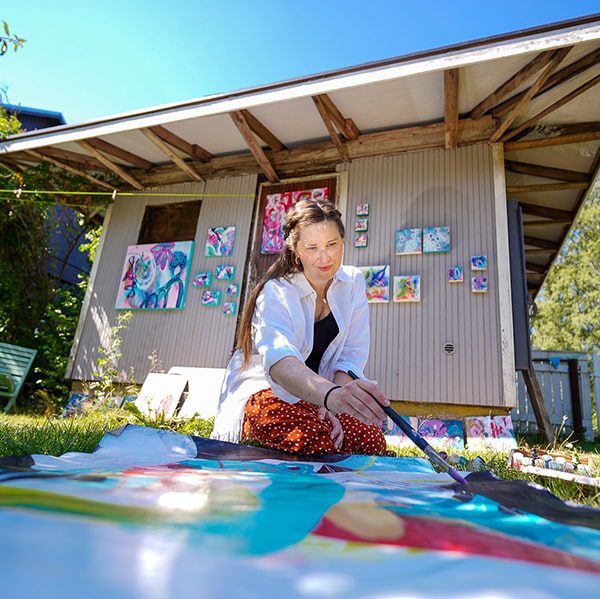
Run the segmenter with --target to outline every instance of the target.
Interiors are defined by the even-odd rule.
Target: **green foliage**
[[[600,188],[597,184],[589,197],[577,220],[575,228],[570,234],[564,248],[545,281],[542,292],[538,301],[538,313],[532,320],[532,340],[535,347],[547,350],[563,350],[585,352],[600,352],[600,269]]]
[[[2,20],[3,24],[4,35],[0,35],[0,56],[4,55],[8,50],[9,45],[12,45],[15,52],[25,44],[26,40],[16,35],[11,35],[9,27],[6,21]]]

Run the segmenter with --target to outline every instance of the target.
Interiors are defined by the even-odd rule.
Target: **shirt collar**
[[[303,272],[296,272],[289,276],[289,281],[301,291],[301,298],[311,294],[314,294],[315,292]],[[343,264],[335,274],[333,284],[337,281],[344,282],[351,282],[352,280],[351,276],[345,271]]]

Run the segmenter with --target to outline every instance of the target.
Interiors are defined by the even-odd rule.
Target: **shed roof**
[[[600,13],[586,17],[278,83],[88,121],[19,134],[0,143],[0,161],[11,167],[47,159],[59,167],[79,171],[100,181],[102,173],[115,178],[106,188],[141,189],[161,184],[254,172],[263,173],[269,180],[324,171],[345,160],[429,148],[440,148],[487,141],[504,143],[507,197],[518,199],[524,211],[528,286],[536,294],[597,174],[600,157],[600,101],[597,84],[600,80]]]

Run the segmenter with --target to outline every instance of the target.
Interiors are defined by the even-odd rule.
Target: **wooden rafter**
[[[453,149],[457,147],[458,139],[458,112],[459,74],[459,69],[449,69],[444,72],[444,114],[445,136],[445,149]]]
[[[104,153],[123,160],[137,167],[147,170],[153,167],[153,163],[139,156],[110,143],[98,138],[96,138],[87,140],[90,145],[104,152]]]
[[[554,50],[549,50],[538,55],[531,61],[523,67],[477,105],[472,110],[470,114],[470,118],[479,118],[491,109],[521,85],[532,77],[535,73],[548,64],[553,55]]]
[[[245,118],[251,131],[261,139],[274,151],[282,151],[288,148],[262,123],[248,110],[241,110],[240,112]]]
[[[525,130],[530,128],[539,122],[540,120],[587,91],[599,83],[600,83],[600,73],[590,80],[575,89],[545,109],[529,119],[514,129],[507,131],[501,141],[506,141],[514,137]]]
[[[547,270],[547,267],[543,265],[538,265],[538,264],[526,261],[526,269],[532,272],[541,274],[545,274]]]
[[[77,142],[80,147],[87,151],[111,171],[138,190],[142,190],[143,188],[142,184],[122,167],[109,159],[99,150],[89,144],[87,141],[79,140]]]
[[[202,147],[196,144],[192,144],[162,126],[155,126],[148,128],[161,139],[177,149],[191,157],[199,160],[203,162],[209,162],[214,156],[214,155]]]
[[[574,171],[529,163],[525,163],[516,161],[506,160],[504,165],[510,172],[525,174],[538,177],[575,182],[589,182],[589,174],[584,172]]]
[[[336,147],[343,161],[349,161],[349,156],[347,147],[338,134],[334,126],[333,122],[326,109],[322,99],[320,96],[314,96],[312,99],[332,141]]]
[[[572,221],[575,215],[574,212],[543,206],[527,203],[519,202],[519,205],[523,213],[532,216],[536,216],[551,219],[555,219],[560,220],[564,219]]]
[[[539,91],[542,86],[571,50],[572,46],[555,50],[553,55],[539,76],[533,84],[516,104],[500,125],[494,134],[490,139],[490,142],[496,142],[500,139],[517,117],[529,104],[533,98]]]
[[[86,155],[58,148],[50,147],[45,147],[43,148],[36,148],[36,151],[45,156],[48,156],[56,159],[71,166],[78,167],[88,170],[95,171],[107,171],[108,169],[100,162],[96,158]]]
[[[4,157],[0,160],[0,164],[10,171],[16,173],[22,173],[24,169],[15,161]]]
[[[596,65],[600,59],[600,47],[582,58],[570,64],[553,74],[545,83],[534,97],[538,97],[575,76]],[[491,112],[494,118],[500,118],[509,112],[514,106],[523,96],[526,92],[521,92],[491,109]]]
[[[524,244],[545,249],[558,250],[560,245],[557,242],[540,238],[528,236],[524,236]]]
[[[162,140],[155,132],[150,129],[141,129],[141,132],[166,156],[184,172],[194,180],[199,181],[205,180],[195,171],[191,165],[187,163],[170,147],[168,143]]]
[[[360,134],[359,130],[352,119],[344,117],[344,116],[328,94],[319,94],[318,96],[321,100],[322,105],[329,118],[343,137],[347,140],[356,140]]]
[[[553,255],[556,253],[556,249],[531,248],[527,248],[526,250],[525,248],[525,254],[530,255]]]
[[[239,112],[231,112],[230,117],[245,141],[256,161],[271,183],[279,182],[279,178],[276,172],[259,143],[254,136],[243,114]]]
[[[25,153],[39,160],[49,162],[61,169],[86,179],[95,185],[111,191],[115,190],[115,187],[105,182],[90,175],[85,171],[75,168],[56,159],[33,150],[29,150]]]
[[[559,225],[570,224],[573,222],[573,218],[563,218],[561,219],[553,219],[533,220],[523,221],[523,227],[554,226]]]
[[[530,193],[540,193],[558,191],[575,190],[586,189],[589,185],[590,182],[565,182],[563,183],[539,184],[511,185],[507,186],[506,191],[511,194]]]
[[[516,150],[534,149],[544,147],[587,142],[600,140],[600,131],[590,131],[586,132],[563,135],[558,135],[532,140],[522,140],[505,142],[504,147],[505,152]]]

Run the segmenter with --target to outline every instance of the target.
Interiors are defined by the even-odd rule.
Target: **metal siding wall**
[[[413,304],[370,304],[371,352],[367,372],[392,399],[468,405],[503,406],[500,329],[492,163],[491,148],[484,143],[451,151],[436,150],[410,153],[392,157],[357,160],[339,168],[349,172],[348,204],[346,217],[347,235],[345,262],[361,266],[390,264],[390,299],[394,275],[421,274],[421,302]],[[429,226],[450,226],[452,248],[450,253],[407,256],[395,256],[395,233],[398,229]],[[352,242],[355,206],[361,200],[369,201],[369,247],[355,250]],[[470,288],[470,256],[488,255],[488,294],[472,294]],[[465,283],[450,285],[447,281],[447,268],[456,265],[464,266]],[[443,344],[449,340],[456,345],[456,353],[449,357],[442,352]]]
[[[133,311],[133,316],[123,336],[122,357],[118,367],[124,375],[128,375],[132,367],[137,381],[143,381],[150,367],[148,358],[155,350],[160,365],[166,370],[172,366],[225,367],[234,342],[236,318],[222,314],[222,307],[203,307],[200,303],[201,290],[192,287],[192,277],[199,271],[214,271],[217,264],[235,264],[235,282],[241,285],[246,263],[248,241],[255,202],[254,197],[213,197],[187,198],[179,196],[164,198],[141,197],[117,198],[106,235],[106,239],[97,272],[93,294],[78,347],[72,374],[75,379],[90,379],[94,368],[99,346],[109,339],[111,329],[119,312],[114,308],[124,257],[128,246],[136,243],[146,205],[166,204],[198,199],[202,201],[184,310]],[[153,190],[174,193],[239,194],[256,194],[256,175],[212,180],[205,183],[180,184]],[[208,228],[212,226],[233,226],[237,226],[234,253],[232,257],[204,258],[204,247]],[[224,294],[227,282],[213,280],[212,288],[221,289]]]

